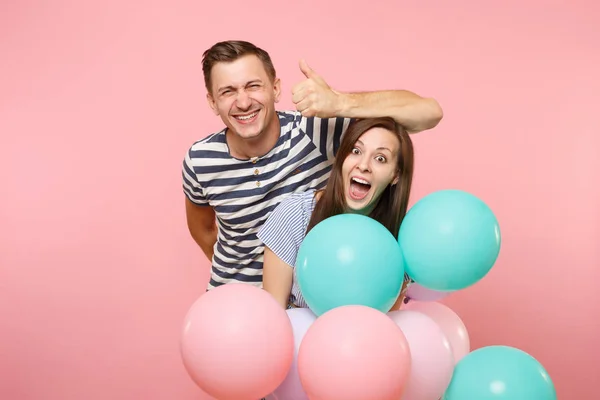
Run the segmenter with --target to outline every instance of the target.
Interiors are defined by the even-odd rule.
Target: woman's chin
[[[347,212],[352,213],[367,214],[367,211],[370,207],[370,203],[367,198],[360,200],[353,199],[352,197],[346,196],[346,204]]]

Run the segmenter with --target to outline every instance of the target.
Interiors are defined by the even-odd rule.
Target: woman
[[[329,217],[343,213],[359,213],[375,219],[387,228],[396,239],[407,209],[412,182],[414,159],[412,142],[407,131],[392,119],[387,117],[354,121],[343,136],[326,188],[322,190],[291,194],[275,209],[259,232],[258,237],[265,245],[263,269],[263,288],[271,294],[283,308],[296,307],[308,307],[303,298],[295,277],[295,264],[298,251],[305,236],[315,225]],[[409,278],[405,278],[402,291],[392,309],[399,308]]]

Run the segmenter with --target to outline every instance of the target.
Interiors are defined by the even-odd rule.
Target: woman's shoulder
[[[262,227],[259,230],[258,237],[263,239],[267,236],[275,234],[279,234],[283,228],[289,231],[302,230],[306,224],[312,212],[314,195],[314,189],[300,192],[293,192],[286,195],[272,211],[268,216]]]
[[[281,200],[278,207],[281,208],[298,208],[302,209],[311,208],[315,198],[315,189],[310,189],[305,191],[299,192],[293,192],[289,194]]]
[[[273,221],[284,221],[304,226],[310,218],[314,209],[316,202],[315,189],[309,189],[309,190],[298,192],[293,192],[285,196],[275,208],[270,217]]]

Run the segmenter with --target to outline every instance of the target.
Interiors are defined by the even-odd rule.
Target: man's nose
[[[245,90],[240,90],[237,95],[236,102],[237,107],[241,109],[247,109],[251,106],[252,102],[252,101],[250,97]]]

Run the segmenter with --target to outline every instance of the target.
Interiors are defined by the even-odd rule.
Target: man
[[[394,90],[360,93],[341,93],[329,87],[327,83],[302,60],[299,67],[307,79],[292,88],[292,98],[297,111],[276,111],[275,105],[280,99],[281,85],[268,53],[252,44],[244,41],[218,42],[205,52],[203,58],[203,71],[209,106],[225,125],[224,129],[194,143],[184,157],[182,176],[184,192],[186,196],[186,217],[190,234],[213,265],[208,289],[232,282],[242,282],[261,287],[262,279],[263,244],[257,238],[258,229],[283,198],[292,192],[324,187],[341,137],[352,119],[385,116],[393,117],[410,132],[414,133],[435,127],[442,118],[442,110],[434,99],[424,98],[405,90]]]

